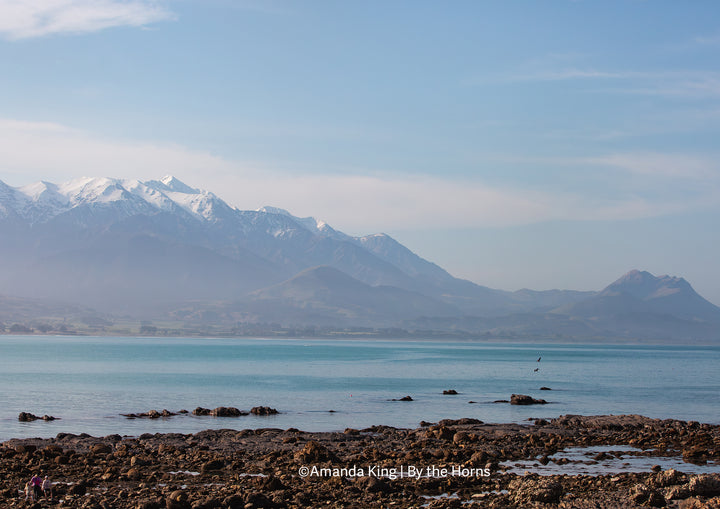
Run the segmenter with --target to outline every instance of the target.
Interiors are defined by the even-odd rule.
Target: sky
[[[276,205],[299,217],[313,216],[350,235],[386,232],[421,256],[458,276],[492,288],[599,290],[632,269],[685,277],[701,295],[720,305],[720,3],[714,1],[439,1],[409,0],[356,2],[255,0],[0,0],[0,180],[14,187],[42,180],[58,183],[86,175],[153,180],[171,173],[192,187],[207,189],[243,211]]]

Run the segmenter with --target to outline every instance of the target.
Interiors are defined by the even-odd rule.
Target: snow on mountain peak
[[[181,209],[200,220],[207,221],[215,221],[233,209],[212,193],[191,188],[173,176],[166,176],[161,179],[144,182],[133,179],[115,179],[103,177],[88,177],[78,178],[58,185],[53,183],[41,181],[19,188],[14,188],[4,184],[0,185],[0,207],[6,214],[12,213],[27,220],[32,224],[45,222],[58,215],[80,206],[119,204],[126,213],[146,213],[153,210],[169,212]]]
[[[270,214],[274,214],[287,216],[296,219],[295,217],[286,210],[281,208],[268,206],[266,206],[256,209],[256,212],[261,212]]]
[[[257,212],[261,212],[269,214],[273,214],[285,216],[290,218],[295,222],[307,230],[316,234],[321,233],[327,235],[336,235],[337,232],[323,221],[310,217],[301,218],[293,215],[286,210],[278,207],[265,206],[256,210]]]
[[[171,175],[166,175],[158,181],[151,181],[146,184],[150,185],[154,182],[159,182],[168,190],[180,193],[191,194],[202,194],[202,191],[191,187],[187,185],[175,177]]]

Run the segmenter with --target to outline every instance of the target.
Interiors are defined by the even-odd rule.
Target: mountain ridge
[[[720,309],[697,294],[685,279],[632,270],[597,293],[568,290],[537,291],[526,289],[511,292],[490,288],[454,277],[441,267],[421,257],[384,232],[354,238],[313,217],[299,218],[283,209],[270,206],[255,210],[239,210],[210,192],[191,187],[171,175],[155,181],[83,177],[60,184],[42,181],[15,189],[0,181],[0,254],[0,294],[33,299],[50,299],[76,306],[91,306],[103,313],[126,313],[147,318],[168,314],[190,320],[197,315],[225,320],[265,321],[346,326],[419,327],[434,324],[448,331],[464,327],[473,333],[504,332],[524,334],[551,334],[561,330],[568,334],[631,337],[635,334],[669,334],[680,339],[698,335],[720,339]],[[308,290],[304,297],[298,293],[301,286]]]

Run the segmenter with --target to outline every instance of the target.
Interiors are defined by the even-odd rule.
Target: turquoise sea
[[[434,421],[445,418],[473,417],[488,422],[520,422],[535,417],[549,418],[564,414],[641,414],[652,417],[720,423],[720,346],[514,344],[458,341],[148,338],[0,336],[0,441],[18,437],[51,437],[60,432],[133,435],[161,432],[190,433],[209,428],[294,427],[309,431],[343,430],[380,424],[416,428],[421,420]],[[172,411],[202,407],[233,406],[246,410],[259,405],[274,407],[282,413],[269,417],[212,418],[183,415],[159,420],[127,419],[119,414],[168,409]],[[521,407],[492,401],[509,398],[515,392],[549,400],[549,405]],[[60,417],[57,421],[22,423],[16,418],[21,411]],[[456,389],[458,396],[442,395],[445,389]],[[410,402],[390,401],[408,395],[414,399]]]

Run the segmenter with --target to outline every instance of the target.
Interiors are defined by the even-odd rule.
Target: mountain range
[[[86,177],[61,184],[40,182],[16,189],[0,181],[0,295],[17,303],[19,299],[56,303],[53,309],[93,309],[111,316],[127,315],[149,320],[164,318],[190,323],[276,323],[286,326],[357,327],[399,327],[415,330],[458,330],[485,335],[648,338],[671,339],[720,339],[720,309],[698,295],[684,279],[632,271],[599,292],[585,292],[565,290],[509,292],[486,287],[454,277],[440,267],[420,257],[386,234],[351,237],[314,218],[297,218],[281,208],[266,207],[252,211],[233,208],[211,192],[195,189],[170,176],[149,181]],[[0,299],[0,321],[11,319],[4,310]]]

